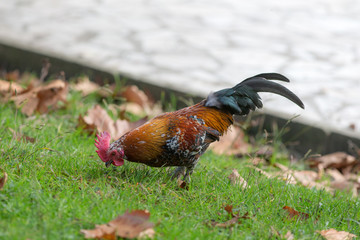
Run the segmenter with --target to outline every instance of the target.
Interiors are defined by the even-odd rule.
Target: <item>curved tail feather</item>
[[[282,96],[290,100],[300,107],[304,109],[304,104],[295,94],[285,87],[277,83],[269,81],[270,79],[282,81],[289,82],[289,79],[284,76],[280,74],[274,73],[263,73],[246,79],[232,88],[224,89],[216,92],[209,95],[205,102],[205,106],[209,107],[213,107],[227,111],[229,111],[231,114],[244,115],[248,114],[250,110],[255,110],[256,107],[261,109],[262,105],[261,99],[257,92],[269,92],[277,94]]]

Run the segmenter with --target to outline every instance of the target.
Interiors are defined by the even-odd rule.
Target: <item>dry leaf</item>
[[[77,91],[81,92],[82,96],[86,96],[90,94],[99,90],[100,88],[101,87],[97,84],[89,80],[90,79],[86,76],[84,77],[78,78],[76,83],[71,84],[71,88]]]
[[[144,210],[135,210],[133,211],[125,214],[109,222],[110,225],[115,227],[117,236],[127,238],[133,238],[138,237],[140,233],[150,228],[154,228],[154,224],[148,221],[150,214],[148,211]]]
[[[261,162],[262,164],[266,163],[264,159],[259,157],[255,157],[251,159],[251,163],[255,166],[259,165]]]
[[[272,178],[271,174],[268,173],[259,168],[252,166],[248,166],[250,167],[262,174],[268,178]]]
[[[113,139],[117,139],[127,132],[145,123],[147,119],[142,119],[136,122],[130,122],[126,120],[121,120],[119,119],[115,121],[109,116],[105,109],[104,109],[99,105],[95,105],[93,108],[88,110],[87,114],[83,117],[79,115],[79,126],[89,131],[95,131],[102,132],[107,131],[111,135]]]
[[[283,171],[289,171],[289,168],[284,165],[283,165],[279,163],[274,163],[274,166],[282,170]]]
[[[34,140],[36,139],[28,136],[15,131],[16,130],[14,130],[10,128],[9,129],[13,134],[13,138],[20,142],[21,141],[29,142],[31,143],[35,143],[36,140]]]
[[[241,223],[238,217],[233,217],[233,218],[223,223],[215,222],[214,221],[211,225],[214,227],[226,228],[236,226],[234,225],[239,224]]]
[[[133,114],[138,116],[142,116],[146,115],[146,114],[143,107],[142,108],[139,104],[130,102],[127,102],[120,105],[119,108],[120,111],[129,112]]]
[[[85,236],[85,238],[112,239],[116,239],[117,237],[126,238],[149,237],[153,237],[155,232],[153,231],[154,224],[148,221],[150,216],[149,212],[145,210],[135,210],[129,213],[127,212],[106,224],[98,225],[95,226],[95,229],[90,230],[86,230],[82,229],[81,231]]]
[[[178,179],[177,181],[177,185],[181,188],[186,190],[190,189],[189,188],[186,182],[181,180],[182,179]]]
[[[280,179],[286,181],[286,183],[293,184],[297,184],[297,182],[291,171],[286,171],[288,172],[283,172],[279,175]]]
[[[273,166],[278,168],[283,171],[282,172],[277,174],[279,178],[285,181],[290,184],[296,184],[297,182],[293,174],[294,171],[291,170],[287,167],[286,166],[279,163],[274,163]]]
[[[236,169],[233,169],[232,172],[228,177],[231,183],[235,185],[236,184],[238,183],[238,178],[239,180],[240,175]]]
[[[155,104],[153,100],[135,85],[130,85],[132,86],[127,86],[121,94],[122,97],[126,99],[127,102],[124,107],[120,106],[121,108],[125,108],[127,110],[126,111],[134,113],[135,115],[139,115],[142,116],[145,112],[145,116],[148,116],[153,117],[158,115],[162,113],[163,112],[161,106],[161,104]],[[139,113],[139,112],[141,108],[141,113]]]
[[[138,237],[140,239],[150,239],[148,238],[153,239],[155,236],[155,232],[153,228],[148,228],[150,229],[147,229],[142,232],[141,231]]]
[[[316,231],[323,237],[328,240],[350,240],[355,237],[357,237],[357,236],[348,232],[342,231],[338,231],[334,229],[327,229],[329,230]]]
[[[86,132],[88,132],[90,134],[94,134],[97,130],[97,128],[95,124],[93,123],[95,122],[87,122],[81,114],[80,114],[78,118],[78,123],[77,127],[79,127]]]
[[[13,71],[7,72],[5,78],[7,79],[5,80],[11,81],[15,81],[19,80],[20,76],[20,72],[19,70],[15,70]]]
[[[283,236],[284,239],[289,240],[293,240],[294,239],[294,235],[289,231]]]
[[[18,83],[24,86],[26,86],[26,90],[25,88],[24,91],[28,91],[32,89],[37,86],[41,85],[41,83],[39,79],[35,76],[33,74],[27,73],[26,72],[22,74],[21,77],[17,82]]]
[[[334,153],[325,155],[320,157],[312,158],[311,158],[307,160],[310,166],[313,167],[317,167],[317,168],[321,167],[325,169],[330,168],[335,168],[340,170],[349,166],[353,166],[356,162],[356,158],[344,152],[336,152]]]
[[[264,145],[266,146],[262,146],[255,152],[255,156],[260,157],[264,159],[268,160],[272,157],[273,153],[273,151],[274,151],[272,146]]]
[[[306,187],[320,189],[325,189],[326,191],[333,192],[333,190],[328,187],[327,186],[327,182],[317,182],[315,181],[319,179],[319,174],[313,171],[310,171],[305,170],[301,171],[293,171],[293,173],[292,173],[296,180]]]
[[[346,181],[334,181],[330,183],[330,187],[335,188],[333,189],[346,190],[352,190],[354,187],[354,183],[349,182],[345,180]]]
[[[288,215],[288,219],[292,220],[295,219],[299,218],[301,220],[305,220],[309,218],[309,214],[305,213],[299,212],[292,208],[287,206],[283,207],[283,209],[287,211]]]
[[[157,116],[163,113],[163,111],[162,107],[160,103],[156,103],[158,104],[153,104],[148,107],[145,107],[144,110],[146,114],[146,116],[149,116],[149,118],[152,118]]]
[[[248,153],[248,150],[250,146],[247,142],[244,141],[244,132],[238,127],[234,126],[233,125],[231,130],[230,130],[220,138],[220,141],[213,143],[210,147],[214,153],[221,155],[223,154],[228,155],[239,154],[243,154]]]
[[[0,179],[0,190],[2,190],[7,181],[8,176],[6,172],[4,172],[4,176],[1,178]]]
[[[230,213],[228,214],[233,214],[233,209],[232,211],[233,207],[232,205],[226,205],[224,208],[226,212]]]
[[[79,231],[82,233],[83,233],[85,238],[90,239],[92,238],[101,239],[116,240],[117,238],[115,230],[113,227],[105,224],[101,225],[95,225],[95,229],[89,230],[85,230],[83,229]]]
[[[48,84],[37,87],[18,95],[11,98],[15,103],[17,107],[22,107],[21,112],[29,116],[33,114],[36,111],[42,114],[48,112],[50,107],[57,108],[57,103],[60,101],[66,104],[66,98],[68,91],[68,83],[62,80],[58,79],[53,81]]]
[[[276,230],[275,227],[271,226],[271,229],[270,227],[272,235],[274,235],[278,237],[280,237],[280,235],[279,231]]]
[[[339,171],[336,169],[328,169],[327,168],[326,173],[332,177],[334,181],[338,181],[340,182],[345,181],[347,180],[343,174]]]
[[[293,175],[297,181],[299,181],[303,186],[310,187],[316,187],[317,185],[315,181],[318,179],[318,175],[317,173],[313,171],[304,170],[302,171],[293,171]]]
[[[19,94],[24,91],[23,87],[22,87],[18,84],[14,82],[5,81],[0,79],[0,95],[4,96],[5,95],[8,93],[12,95],[16,94],[15,93]]]
[[[136,103],[142,107],[144,107],[143,108],[152,104],[152,102],[148,96],[136,86],[134,85],[130,85],[132,86],[127,86],[124,90],[121,95],[125,98],[127,102],[131,102]]]
[[[228,177],[231,183],[231,184],[236,185],[240,185],[245,189],[248,185],[245,179],[241,177],[237,170],[235,169],[233,169],[231,174]]]
[[[233,211],[233,207],[232,205],[228,205],[224,207],[225,211],[229,213],[230,214],[232,218],[229,220],[225,222],[221,223],[217,222],[212,220],[211,225],[211,226],[215,227],[219,227],[224,228],[232,227],[237,224],[239,224],[241,223],[240,219],[249,219],[249,217],[247,211],[244,215],[240,216],[239,214],[235,214]]]

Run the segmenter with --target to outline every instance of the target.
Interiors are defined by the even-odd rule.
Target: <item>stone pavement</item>
[[[264,72],[279,72],[291,78],[291,83],[285,85],[292,90],[304,101],[306,109],[302,110],[282,97],[262,93],[264,101],[264,111],[288,117],[300,114],[298,120],[314,126],[348,130],[350,125],[355,126],[355,133],[360,133],[360,2],[356,0],[273,1],[259,0],[244,1],[234,0],[48,0],[2,0],[0,4],[0,42],[6,44],[53,56],[111,72],[119,72],[141,81],[184,92],[205,96],[211,91],[231,86],[250,76]]]

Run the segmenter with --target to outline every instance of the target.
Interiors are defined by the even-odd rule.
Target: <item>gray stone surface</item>
[[[290,102],[278,96],[263,94],[265,110],[289,117],[300,114],[298,119],[315,126],[329,126],[339,129],[349,129],[350,124],[355,124],[355,133],[360,133],[360,2],[356,0],[273,1],[259,0],[246,1],[230,0],[87,0],[0,0],[0,42],[54,56],[113,72],[121,72],[139,80],[174,89],[204,96],[212,91],[231,86],[250,76],[263,72],[281,72],[293,81],[285,85],[299,95],[307,107],[303,111]]]

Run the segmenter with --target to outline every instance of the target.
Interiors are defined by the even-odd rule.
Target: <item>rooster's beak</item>
[[[108,160],[110,161],[105,162],[105,166],[108,167],[114,162],[112,160]]]

